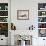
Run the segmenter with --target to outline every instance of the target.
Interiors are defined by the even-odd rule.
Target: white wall
[[[34,36],[38,36],[38,29],[37,31],[38,23],[38,17],[37,19],[38,15],[38,3],[46,3],[46,0],[11,0],[11,23],[12,21],[15,25],[17,30],[15,31],[19,30],[28,30],[29,26],[31,26],[33,24],[35,26],[35,30],[36,34]],[[25,10],[23,9],[29,10],[29,20],[17,20],[17,10]],[[33,44],[34,46],[38,46],[38,43],[43,43],[43,41],[41,39],[43,38],[39,38],[35,37],[37,38],[37,41],[34,37],[33,40]],[[18,32],[19,32],[20,31],[18,31]],[[41,40],[42,41],[40,41],[40,40]]]
[[[29,26],[34,25],[37,30],[38,24],[37,25],[38,22],[38,17],[37,19],[38,11],[38,3],[42,2],[46,2],[46,0],[11,0],[11,22],[15,24],[17,30],[28,30],[29,28]],[[29,20],[17,20],[17,10],[29,10]]]
[[[17,30],[28,30],[30,25],[31,26],[32,24],[36,26],[35,24],[35,21],[37,23],[37,2],[36,1],[32,1],[32,0],[13,0],[11,1],[11,15],[12,17],[11,17],[12,22],[14,22],[15,25],[16,25],[16,28]],[[17,20],[17,10],[29,10],[29,20]],[[32,3],[33,2],[33,3]],[[35,19],[36,18],[36,19]],[[36,20],[36,21],[35,20]]]

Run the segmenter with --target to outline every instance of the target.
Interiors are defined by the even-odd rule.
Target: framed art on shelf
[[[29,20],[29,10],[17,10],[17,20]]]
[[[46,29],[39,29],[39,37],[46,37]]]

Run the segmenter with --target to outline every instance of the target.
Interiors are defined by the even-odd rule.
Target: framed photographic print
[[[46,37],[46,29],[39,29],[39,37]]]
[[[29,20],[29,10],[17,10],[17,20]]]

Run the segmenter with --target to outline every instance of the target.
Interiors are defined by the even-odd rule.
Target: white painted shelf
[[[0,22],[1,23],[9,23],[7,22]]]
[[[9,17],[7,16],[0,16],[1,17]]]
[[[46,29],[46,28],[37,28],[40,29]]]
[[[7,10],[0,10],[1,11],[9,11]]]
[[[40,17],[46,17],[46,15],[42,16],[37,16]]]
[[[37,10],[40,11],[46,11],[46,9],[44,10]]]
[[[46,22],[37,22],[40,23],[46,23]]]

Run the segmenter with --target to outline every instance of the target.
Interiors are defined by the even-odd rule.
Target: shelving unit
[[[38,3],[38,25],[39,37],[46,37],[46,3]],[[44,32],[44,33],[43,34],[43,32]]]
[[[5,37],[8,37],[8,3],[0,3],[0,35],[5,35]]]

